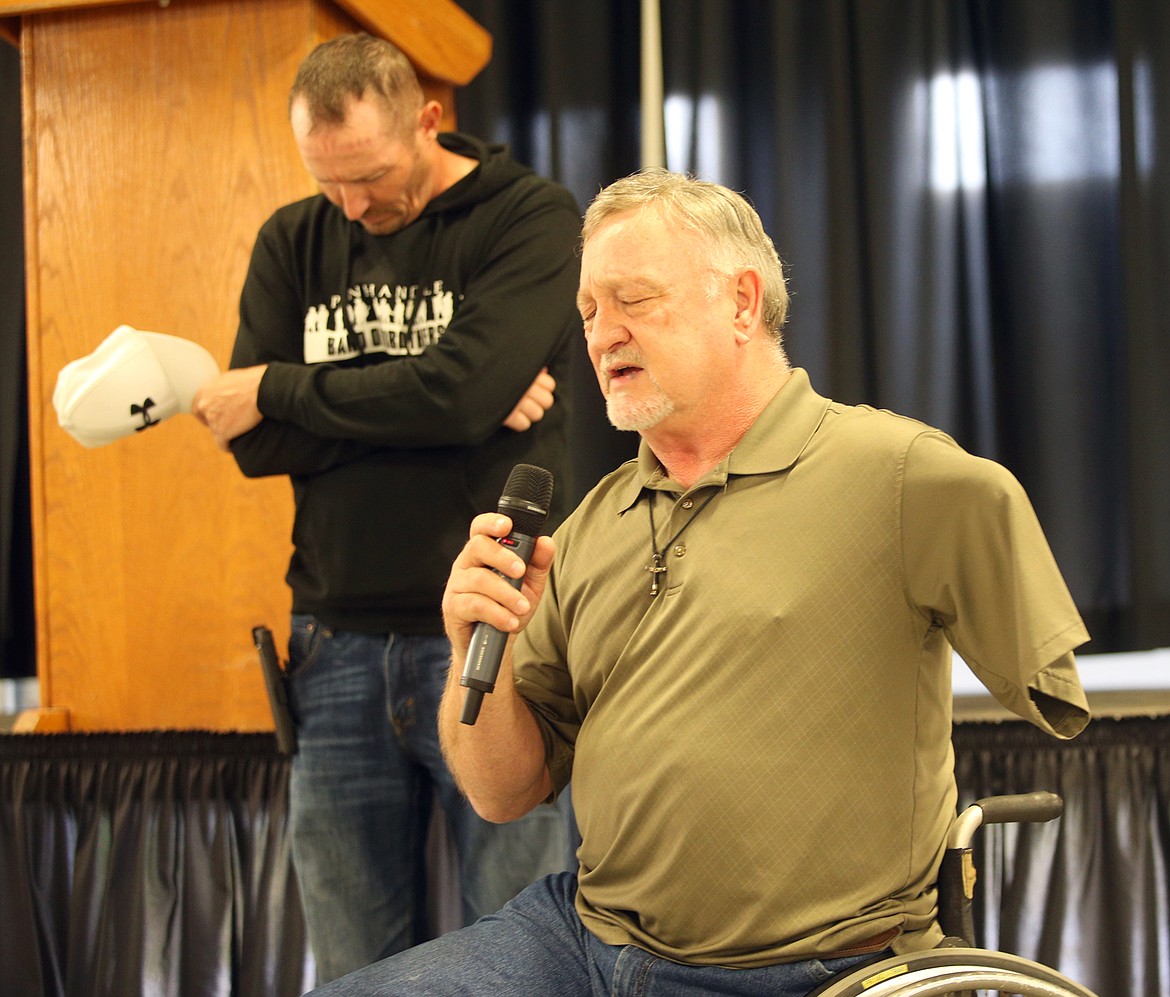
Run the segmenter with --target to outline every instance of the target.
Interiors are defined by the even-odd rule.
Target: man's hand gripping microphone
[[[512,531],[497,542],[513,551],[527,565],[548,514],[553,490],[553,478],[550,472],[534,465],[517,464],[508,477],[497,511],[509,517],[513,525]],[[475,627],[459,684],[467,689],[461,719],[462,723],[472,725],[476,722],[484,693],[493,693],[508,635],[482,621]],[[523,580],[508,578],[509,583],[519,590]]]

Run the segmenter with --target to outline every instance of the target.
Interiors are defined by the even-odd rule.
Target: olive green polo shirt
[[[544,599],[516,647],[516,683],[541,724],[557,790],[570,780],[581,834],[578,910],[586,926],[608,944],[635,944],[677,962],[747,967],[814,957],[896,930],[898,950],[929,947],[938,941],[933,884],[956,798],[951,741],[951,645],[1004,705],[1060,738],[1077,734],[1089,716],[1070,651],[1088,638],[1023,489],[1004,467],[966,453],[940,431],[891,413],[839,404],[818,396],[797,369],[728,458],[687,491],[669,480],[648,448],[598,484],[556,534],[558,552]],[[652,597],[650,507],[665,565],[660,594]]]

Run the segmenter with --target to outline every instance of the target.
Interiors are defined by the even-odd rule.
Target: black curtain
[[[1134,2],[1118,6],[1115,35],[1119,81],[1121,172],[1119,198],[1121,207],[1122,311],[1126,319],[1124,434],[1119,441],[1126,455],[1125,530],[1130,586],[1118,620],[1119,645],[1144,647],[1170,643],[1170,529],[1170,430],[1166,414],[1167,382],[1170,371],[1170,319],[1161,301],[1170,269],[1170,5]]]
[[[35,674],[34,625],[29,480],[27,398],[25,350],[25,320],[20,101],[20,67],[16,48],[0,39],[0,351],[5,359],[0,365],[0,679],[28,677]]]
[[[974,845],[978,873],[975,908],[978,944],[1022,955],[1054,967],[1104,997],[1148,997],[1170,994],[1170,936],[1170,720],[1166,718],[1132,718],[1123,720],[1098,719],[1073,742],[1057,742],[1025,723],[959,724],[955,730],[956,775],[963,807],[984,796],[1044,789],[1059,793],[1065,800],[1064,815],[1049,825],[990,825],[977,832]]]
[[[460,0],[460,5],[493,35],[493,56],[487,68],[455,96],[460,129],[508,145],[518,160],[565,185],[575,196],[582,211],[604,184],[639,169],[640,120],[639,75],[640,22],[638,4],[621,0]],[[605,417],[603,401],[585,351],[583,337],[579,340],[572,380],[571,446],[575,461],[574,503],[605,474],[636,453],[638,436],[613,430]]]
[[[787,348],[822,391],[844,400],[888,407],[946,429],[970,450],[1005,463],[1024,482],[1094,639],[1088,651],[1138,650],[1170,645],[1170,429],[1163,411],[1170,368],[1170,321],[1156,299],[1170,272],[1170,8],[1163,0],[883,0],[669,0],[662,8],[668,166],[724,182],[752,198],[788,266],[793,302]],[[460,126],[512,143],[521,158],[569,185],[584,203],[598,187],[636,168],[637,80],[629,61],[639,44],[630,4],[468,0],[462,5],[497,38],[493,61],[459,96]],[[609,442],[589,423],[587,451],[602,471],[632,450],[632,441]]]
[[[7,997],[115,997],[178,995],[192,997],[292,997],[310,988],[313,977],[288,835],[288,759],[276,753],[272,735],[227,735],[181,732],[112,735],[11,735],[0,737],[0,992]]]

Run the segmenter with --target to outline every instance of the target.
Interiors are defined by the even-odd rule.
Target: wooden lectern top
[[[491,35],[452,0],[334,0],[335,5],[368,31],[392,42],[408,57],[421,75],[456,86],[467,85],[491,59],[492,44]],[[0,36],[14,41],[18,36],[20,15],[147,2],[165,7],[171,0],[0,0]]]

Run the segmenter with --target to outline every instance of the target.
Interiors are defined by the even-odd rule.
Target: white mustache
[[[634,366],[639,367],[644,367],[639,351],[629,346],[604,355],[601,359],[600,366],[602,373],[608,376],[615,369]]]

